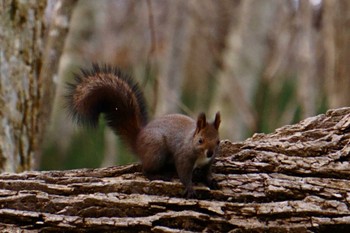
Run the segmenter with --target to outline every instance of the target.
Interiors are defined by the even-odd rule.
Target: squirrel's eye
[[[221,144],[220,143],[220,140],[217,140],[217,145]]]
[[[198,141],[199,144],[202,144],[204,142],[202,138],[201,137]]]

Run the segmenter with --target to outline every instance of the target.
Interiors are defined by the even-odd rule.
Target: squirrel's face
[[[215,119],[212,123],[208,123],[204,114],[203,113],[198,116],[196,130],[193,139],[193,147],[197,155],[199,155],[196,162],[196,167],[205,165],[215,157],[220,142],[219,135],[219,131],[218,131],[220,123],[220,113],[218,112],[215,117]]]

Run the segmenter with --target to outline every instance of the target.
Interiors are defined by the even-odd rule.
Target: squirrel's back
[[[100,114],[103,113],[107,124],[135,151],[135,144],[137,136],[140,131],[148,122],[148,117],[145,99],[138,85],[127,75],[123,73],[117,68],[113,68],[109,66],[101,66],[94,64],[90,70],[82,69],[80,73],[75,75],[75,82],[70,84],[67,96],[67,105],[74,120],[81,124],[93,127],[97,125]]]
[[[161,116],[156,118],[149,122],[147,126],[142,130],[147,130],[149,131],[155,129],[159,131],[163,131],[164,134],[176,135],[179,134],[188,135],[190,131],[194,131],[196,124],[195,120],[185,115],[179,114],[169,114],[167,115]]]

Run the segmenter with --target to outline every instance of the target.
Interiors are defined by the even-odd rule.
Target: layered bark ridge
[[[345,231],[350,230],[350,181],[349,177],[350,171],[349,159],[350,155],[350,108],[341,108],[327,111],[327,113],[306,119],[297,124],[281,127],[271,134],[257,134],[243,142],[233,143],[229,141],[221,141],[221,151],[214,165],[214,175],[219,184],[219,190],[210,190],[202,185],[196,185],[198,199],[182,199],[183,187],[177,179],[170,181],[148,181],[140,172],[140,166],[136,164],[98,169],[83,169],[64,171],[26,172],[17,174],[13,173],[4,173],[0,175],[0,230],[16,230],[20,229],[24,232],[48,231],[107,232],[204,232],[328,232],[335,229]]]

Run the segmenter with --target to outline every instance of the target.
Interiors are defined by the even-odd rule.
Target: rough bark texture
[[[88,169],[65,171],[27,172],[18,174],[4,173],[0,175],[0,227],[1,231],[22,229],[26,232],[34,232],[38,230],[64,232],[70,231],[89,232],[94,231],[113,232],[178,232],[182,230],[190,232],[313,232],[350,231],[350,211],[349,207],[350,195],[349,165],[350,147],[350,107],[328,111],[328,113],[309,118],[295,125],[282,127],[271,134],[257,134],[243,142],[233,143],[222,140],[221,151],[214,165],[214,174],[220,186],[220,190],[212,190],[200,185],[196,186],[198,199],[182,199],[183,186],[176,180],[171,182],[159,181],[150,181],[141,175],[139,165],[133,165],[95,169]]]
[[[7,0],[1,2],[0,15],[0,120],[0,171],[8,171],[19,172],[33,168],[34,154],[37,147],[37,140],[39,125],[38,119],[40,112],[40,88],[39,75],[42,64],[41,58],[42,54],[42,47],[45,29],[44,20],[43,21],[46,1],[42,0],[36,1],[13,1]]]
[[[46,42],[44,39],[46,31],[45,16],[46,0],[26,1],[5,0],[0,2],[0,124],[0,171],[18,172],[33,169],[39,153],[39,149],[43,136],[47,120],[49,117],[55,91],[54,75],[57,69],[59,58],[63,48],[65,36],[68,30],[69,20],[75,1],[56,1],[52,22]],[[46,55],[42,48],[46,45]]]

